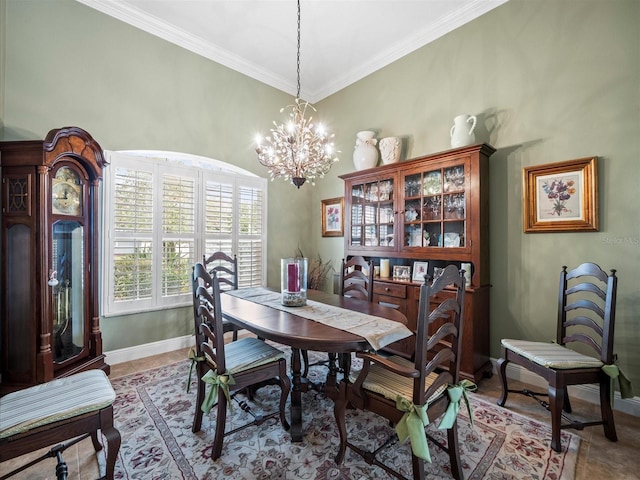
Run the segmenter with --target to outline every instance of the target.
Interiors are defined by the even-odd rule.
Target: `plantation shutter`
[[[240,287],[262,286],[263,256],[263,239],[264,193],[262,189],[241,184],[239,188],[239,218],[238,241],[239,258],[238,265],[239,278],[238,282]]]
[[[153,248],[153,171],[119,167],[115,169],[114,182],[114,188],[117,193],[114,197],[114,226],[115,238],[113,244],[113,302],[151,299],[153,285],[152,272]]]
[[[205,237],[205,255],[209,255],[216,251],[222,251],[231,256],[236,253],[233,248],[234,194],[234,188],[233,181],[226,182],[216,181],[207,181],[205,195],[205,221],[204,225]]]
[[[102,314],[106,316],[191,305],[191,280],[193,264],[217,250],[238,256],[239,286],[262,286],[265,273],[266,237],[266,181],[239,168],[210,159],[171,152],[142,152],[137,155],[126,152],[106,152],[110,167],[106,171],[104,181],[104,225]]]
[[[195,209],[196,183],[195,178],[166,174],[162,178],[162,270],[161,297],[168,297],[191,292],[191,284],[190,279],[191,269],[195,261]]]

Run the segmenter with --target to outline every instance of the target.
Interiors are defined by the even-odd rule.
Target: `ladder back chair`
[[[334,411],[340,438],[336,463],[341,464],[345,457],[347,447],[364,458],[367,463],[378,466],[394,477],[405,479],[402,469],[398,471],[378,457],[378,453],[399,440],[403,442],[409,437],[411,444],[411,479],[425,480],[424,461],[431,462],[427,439],[448,453],[451,472],[454,478],[462,480],[463,474],[459,451],[456,416],[454,412],[462,396],[466,397],[466,390],[476,388],[470,381],[459,382],[459,353],[461,348],[464,312],[465,279],[455,266],[451,265],[430,286],[428,282],[421,285],[417,326],[415,361],[395,355],[382,355],[377,353],[357,352],[355,356],[363,360],[361,371],[352,372],[349,379],[341,381]],[[348,440],[346,425],[347,406],[380,415],[396,427],[396,433],[392,433],[387,441],[373,451],[368,451]],[[434,420],[444,414],[438,428],[447,429],[447,446],[443,445],[425,430],[429,420]],[[429,311],[432,297],[443,290],[446,285],[455,287],[454,297],[447,295],[446,299]],[[411,422],[411,415],[419,415],[417,428],[407,432],[406,425]],[[429,326],[437,330],[429,336]]]
[[[236,290],[239,288],[238,277],[238,264],[237,255],[230,256],[226,253],[222,251],[217,251],[208,256],[203,254],[203,264],[211,277],[215,273],[221,284],[221,291],[228,290]],[[237,341],[239,328],[231,322],[224,322],[225,332],[233,332],[233,341]]]
[[[587,426],[603,425],[606,438],[612,441],[617,440],[611,401],[613,392],[612,379],[620,373],[615,363],[616,359],[613,350],[617,281],[614,269],[609,276],[595,263],[584,263],[567,272],[567,267],[563,266],[560,274],[556,336],[555,343],[510,339],[501,339],[502,357],[498,360],[497,365],[502,387],[502,394],[497,403],[501,406],[505,405],[509,393],[520,393],[534,398],[551,413],[552,434],[551,449],[561,451],[561,430],[568,428],[582,429]],[[600,393],[601,419],[591,422],[582,422],[569,418],[566,414],[572,411],[567,386],[580,384],[599,384]],[[548,384],[548,393],[537,393],[530,390],[509,390],[506,373],[508,363],[514,363],[542,377]],[[630,385],[624,376],[619,375],[622,397],[633,395]],[[588,346],[582,349],[593,353],[588,355],[569,348],[568,344]],[[538,396],[548,397],[548,402],[541,400]]]
[[[225,344],[222,318],[223,314],[221,306],[219,282],[214,271],[212,282],[212,291],[202,285],[197,288],[196,295],[198,302],[198,316],[201,320],[196,334],[197,350],[197,398],[192,429],[194,433],[201,430],[203,414],[209,412],[216,406],[215,431],[211,458],[215,460],[221,456],[224,437],[253,425],[259,426],[266,420],[278,415],[284,430],[291,428],[285,416],[285,407],[291,386],[287,371],[284,352],[254,337],[247,337]],[[263,385],[267,380],[275,380],[281,390],[278,411],[264,415],[254,413],[246,401],[239,401],[235,395],[241,391],[253,391],[255,387]],[[235,400],[239,407],[252,416],[253,421],[225,433],[226,416],[232,400]],[[209,394],[205,394],[209,383]]]
[[[342,259],[340,275],[340,295],[363,299],[372,302],[373,300],[373,288],[374,268],[373,261],[367,261],[361,256],[354,256],[348,260]]]
[[[374,265],[372,260],[367,261],[361,256],[355,256],[347,261],[342,258],[339,283],[339,293],[341,296],[352,297],[372,302],[373,300],[373,287]],[[334,375],[338,370],[336,363],[336,353],[328,353],[328,360],[315,363],[310,365],[308,359],[308,352],[302,349],[301,353],[305,367],[303,373],[304,378],[308,375],[309,367],[311,366],[328,364],[328,367]],[[350,359],[350,354],[344,354],[341,364]]]

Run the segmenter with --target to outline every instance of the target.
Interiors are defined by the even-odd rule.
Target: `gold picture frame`
[[[321,200],[322,208],[322,237],[339,237],[344,235],[344,197]]]
[[[523,168],[523,229],[525,233],[550,232],[567,232],[598,231],[597,164],[597,156],[537,166]]]

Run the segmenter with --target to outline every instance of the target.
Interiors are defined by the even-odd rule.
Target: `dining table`
[[[327,352],[329,358],[339,358],[342,374],[348,379],[351,356],[353,352],[378,350],[414,333],[408,329],[406,316],[396,309],[375,303],[315,290],[307,290],[307,305],[299,307],[286,307],[281,305],[279,291],[262,287],[225,291],[221,296],[222,312],[227,320],[261,338],[291,347],[290,369],[292,380],[290,404],[291,422],[291,442],[303,442],[302,394],[312,387],[302,372],[301,351]],[[337,394],[337,366],[330,360],[326,380],[322,387],[324,394],[333,399]]]

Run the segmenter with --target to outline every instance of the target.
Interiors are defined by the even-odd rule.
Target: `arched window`
[[[266,270],[266,215],[267,181],[235,166],[211,159],[182,153],[154,151],[105,151],[109,166],[105,169],[104,188],[103,292],[102,315],[113,315],[173,307],[191,304],[191,270],[194,263],[202,260],[202,256],[219,250],[238,255],[239,287],[262,286]]]

